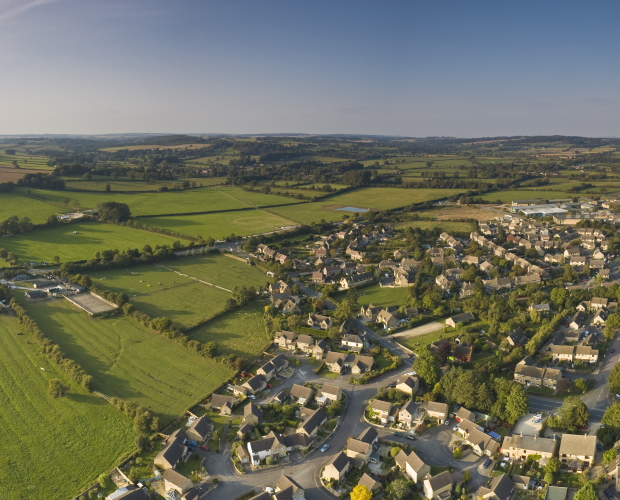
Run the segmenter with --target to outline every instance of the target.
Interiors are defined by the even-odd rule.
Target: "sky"
[[[0,134],[224,133],[239,134],[286,133],[480,137],[549,134],[620,137],[620,37],[620,2],[555,0],[510,2],[426,0],[350,0],[0,0]]]

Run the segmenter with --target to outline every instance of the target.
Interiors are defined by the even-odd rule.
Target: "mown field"
[[[191,331],[187,334],[192,338],[202,342],[215,341],[218,345],[218,352],[222,354],[231,354],[249,359],[259,354],[272,341],[272,336],[266,332],[263,318],[266,301],[260,300],[254,302],[240,310],[223,314]]]
[[[92,319],[84,312],[78,310],[64,299],[26,304],[24,299],[20,299],[29,314],[49,337],[57,343],[66,354],[80,364],[94,379],[93,388],[107,395],[131,399],[155,412],[165,423],[175,418],[230,377],[233,372],[225,366],[193,354],[180,345],[142,326],[129,317],[115,317],[104,319]]]
[[[436,220],[432,220],[417,220],[402,222],[395,224],[394,227],[399,229],[410,227],[424,229],[430,229],[437,228],[447,232],[472,232],[472,224],[465,222],[457,222]]]
[[[50,214],[63,213],[67,211],[66,207],[33,197],[26,195],[25,190],[23,193],[18,189],[9,193],[0,193],[0,220],[3,220],[11,216],[26,217],[30,218],[35,223],[44,223]]]
[[[384,307],[394,305],[404,305],[410,297],[408,287],[394,288],[383,288],[376,284],[371,286],[360,288],[358,291],[359,296],[358,303],[361,305],[373,304],[375,306],[379,306]]]
[[[86,487],[92,484],[101,472],[111,470],[120,458],[133,450],[135,437],[132,423],[117,410],[100,397],[87,393],[67,380],[47,358],[36,351],[33,342],[28,343],[28,335],[18,335],[22,330],[16,319],[0,316],[0,408],[0,425],[7,436],[0,448],[0,497],[7,500],[67,499],[74,497]],[[64,385],[70,388],[67,396],[56,399],[48,395],[48,381],[53,378],[61,379]]]
[[[59,256],[62,262],[90,259],[94,257],[95,252],[112,249],[125,250],[129,248],[141,248],[147,243],[152,246],[165,244],[170,245],[177,239],[155,233],[105,223],[93,222],[64,224],[53,228],[47,228],[0,239],[0,246],[10,252],[15,252],[22,262],[39,261],[53,262],[54,256]],[[72,234],[75,230],[79,234]]]
[[[160,217],[150,217],[140,218],[139,221],[148,225],[167,229],[191,236],[200,236],[205,237],[210,236],[216,239],[222,239],[233,233],[239,236],[255,234],[272,231],[295,223],[288,218],[287,211],[293,209],[295,205],[282,210],[282,216],[276,216],[264,210],[249,210],[212,214]],[[272,212],[277,209],[268,209]]]

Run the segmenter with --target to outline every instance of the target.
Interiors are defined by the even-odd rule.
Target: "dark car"
[[[615,496],[613,491],[609,489],[606,489],[604,492],[606,496],[609,500],[612,500],[614,497]]]
[[[403,434],[399,432],[395,432],[394,435],[396,437],[403,437]]]
[[[615,351],[615,349],[613,348],[609,350],[610,353],[614,353]]]
[[[406,437],[405,435],[405,439],[412,440],[410,441],[414,441],[416,440],[415,436],[411,435],[407,435]]]
[[[596,448],[598,452],[602,452],[603,451],[603,447],[601,443],[599,442],[596,443]]]
[[[195,441],[187,441],[186,444],[189,447],[194,447],[194,449],[197,445],[197,442]]]
[[[491,462],[492,462],[490,458],[487,458],[483,464],[482,467],[486,469],[487,468],[490,466]]]
[[[393,382],[391,383],[386,387],[393,388],[396,386],[396,382]]]

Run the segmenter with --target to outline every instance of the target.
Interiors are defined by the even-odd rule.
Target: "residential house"
[[[426,496],[429,500],[446,500],[452,497],[453,480],[449,471],[445,471],[433,476],[427,475],[423,482],[423,489]]]
[[[385,424],[389,421],[393,421],[395,419],[392,415],[392,404],[388,402],[383,401],[376,399],[371,401],[370,407],[371,411],[375,413],[375,417],[379,419],[381,423]]]
[[[260,462],[271,456],[276,460],[287,455],[287,447],[281,435],[273,431],[272,431],[262,439],[248,442],[247,448],[251,461],[252,465],[260,465]]]
[[[515,489],[515,483],[507,474],[503,474],[498,476],[493,477],[488,487],[482,486],[479,490],[477,495],[479,499],[488,500],[509,500],[511,497]]]
[[[583,323],[585,316],[583,312],[582,311],[578,311],[573,317],[569,325],[570,328],[576,330],[580,328]]]
[[[289,350],[296,350],[296,342],[297,334],[293,332],[289,331],[282,331],[275,334],[274,342],[282,349]]]
[[[275,377],[277,373],[277,369],[274,364],[270,361],[269,361],[258,369],[257,372],[258,375],[263,375],[266,381],[268,381]]]
[[[466,282],[461,282],[461,287],[459,292],[459,296],[462,298],[471,297],[474,293],[474,286],[472,283]]]
[[[305,500],[305,491],[300,485],[288,476],[282,475],[275,487],[275,491],[274,500]]]
[[[256,375],[245,382],[242,386],[248,389],[248,393],[255,394],[265,389],[267,384],[264,376],[260,375]]]
[[[454,328],[456,328],[457,324],[461,323],[465,324],[475,320],[474,315],[470,312],[466,312],[468,313],[463,313],[453,317],[446,319],[445,324]]]
[[[414,483],[418,483],[430,473],[430,465],[426,464],[413,450],[408,456],[402,449],[396,456],[395,459],[396,463],[400,470],[404,472]]]
[[[182,430],[178,430],[174,432],[167,438],[165,447],[157,454],[153,462],[164,469],[174,469],[188,448],[184,445],[187,440],[187,434]]]
[[[370,321],[374,322],[376,319],[378,314],[381,310],[381,308],[380,307],[376,307],[371,304],[366,305],[368,306],[362,306],[360,310],[360,314],[365,317]]]
[[[574,361],[577,362],[593,364],[597,362],[599,357],[599,351],[588,346],[584,345],[575,346],[574,355]]]
[[[213,426],[211,421],[208,416],[202,416],[194,419],[185,432],[187,436],[188,440],[199,442],[207,442],[212,432]]]
[[[192,480],[179,473],[172,469],[166,469],[163,474],[164,483],[164,487],[166,491],[176,491],[179,495],[179,496],[184,494],[192,488],[193,484]]]
[[[351,260],[357,261],[361,261],[365,258],[366,254],[365,252],[356,250],[352,250],[349,254]]]
[[[527,343],[529,339],[525,334],[522,328],[519,326],[512,332],[506,337],[506,341],[512,348],[516,347],[523,346]]]
[[[514,374],[514,381],[523,385],[539,387],[544,387],[555,390],[557,388],[557,384],[562,377],[562,373],[561,370],[533,366],[533,361],[528,355],[526,358],[517,364]]]
[[[543,315],[548,315],[550,311],[550,307],[548,303],[545,303],[541,304],[531,304],[528,309],[529,311],[533,310],[538,312],[542,314]]]
[[[319,395],[331,401],[339,401],[342,396],[342,389],[336,385],[330,384],[323,384]]]
[[[300,350],[305,353],[312,353],[314,346],[314,340],[312,336],[308,335],[299,335],[297,339],[296,347]]]
[[[398,383],[395,387],[396,389],[401,391],[409,395],[414,396],[417,391],[418,391],[419,387],[419,377],[415,376],[408,375]]]
[[[465,420],[473,422],[475,421],[475,414],[469,410],[464,407],[460,407],[456,414],[456,419],[458,423],[459,423]]]
[[[270,294],[283,293],[291,294],[292,292],[291,287],[285,282],[281,280],[276,283],[269,284],[268,291]]]
[[[341,288],[346,289],[352,288],[366,284],[372,282],[375,278],[373,273],[369,272],[365,272],[349,276],[341,278],[340,283]]]
[[[464,264],[468,264],[472,265],[479,266],[480,262],[480,258],[476,256],[471,255],[467,255],[469,256],[464,257],[461,262]]]
[[[364,347],[364,343],[361,338],[357,335],[353,334],[347,334],[343,336],[340,342],[341,347],[353,352],[361,352]]]
[[[305,420],[300,424],[296,430],[296,433],[304,435],[311,439],[314,439],[318,433],[319,430],[322,426],[327,420],[327,415],[323,409],[319,408],[311,413],[309,413]]]
[[[530,275],[522,276],[516,276],[514,279],[514,285],[517,286],[523,286],[534,283],[540,283],[541,281],[540,275],[536,274],[528,274]]]
[[[574,356],[574,351],[575,347],[571,345],[572,346],[564,345],[554,345],[552,348],[552,354],[553,358],[552,358],[554,362],[566,362],[570,363],[573,362]]]
[[[327,352],[328,348],[327,342],[323,339],[317,339],[312,349],[312,356],[317,359],[322,359],[325,352]]]
[[[244,407],[244,413],[243,424],[250,425],[257,425],[261,423],[262,419],[262,412],[258,406],[251,402]]]
[[[132,484],[126,486],[122,486],[113,493],[106,497],[106,500],[150,500],[150,495],[147,489],[143,487],[139,487]]]
[[[331,461],[327,464],[323,470],[322,477],[326,479],[332,480],[336,482],[340,482],[344,479],[345,475],[350,469],[351,463],[349,457],[345,453],[341,452],[333,457]]]
[[[447,419],[448,415],[448,406],[446,403],[428,402],[426,408],[426,412],[428,416],[436,418],[439,424],[443,424],[446,419]]]
[[[394,311],[389,310],[392,308],[382,309],[377,316],[376,321],[384,324],[384,328],[393,328],[398,324],[398,320],[394,314],[398,308],[396,305]]]
[[[325,277],[323,273],[319,271],[314,271],[316,272],[312,272],[311,279],[312,283],[322,284],[326,282]]]
[[[469,343],[461,343],[455,347],[454,352],[454,358],[462,362],[471,362],[473,358],[473,345]]]
[[[567,468],[573,472],[583,472],[589,468],[593,462],[596,452],[596,436],[592,435],[584,435],[562,434],[559,450],[559,458],[563,468]]]
[[[347,444],[347,448],[345,452],[348,458],[352,459],[353,465],[357,466],[361,466],[367,463],[373,451],[373,445],[359,440],[355,438],[350,438]]]
[[[213,394],[211,400],[211,408],[215,410],[219,410],[221,415],[231,415],[233,407],[236,402],[235,398],[231,396],[222,395],[218,394]],[[246,383],[242,386],[245,387]]]
[[[500,446],[498,442],[494,440],[491,436],[485,433],[476,423],[469,420],[462,420],[459,424],[457,431],[464,439],[464,443],[470,445],[474,453],[480,456],[485,455],[492,456],[499,450]]]
[[[483,284],[486,291],[489,292],[496,290],[504,289],[508,289],[512,288],[512,280],[509,278],[494,278],[496,279],[483,280]]]
[[[317,328],[323,330],[328,330],[332,325],[332,321],[331,317],[315,314],[310,313],[307,322],[308,326],[313,328]]]
[[[502,454],[513,459],[526,460],[529,455],[538,455],[541,457],[540,461],[544,464],[548,459],[556,455],[558,447],[558,441],[554,438],[539,437],[535,435],[534,437],[515,434],[513,436],[505,436],[501,449]]]
[[[350,354],[346,355],[342,353],[332,352],[328,352],[325,359],[326,365],[331,372],[342,373],[343,368],[351,367],[351,373],[356,375],[364,373],[371,370],[374,363],[374,358],[367,356]]]
[[[371,494],[375,492],[381,488],[381,482],[372,476],[366,473],[364,473],[358,482],[358,485],[364,486]]]
[[[414,423],[417,419],[418,413],[418,406],[416,402],[412,400],[410,400],[402,406],[398,412],[398,421],[405,427],[412,427]]]
[[[289,364],[288,360],[283,354],[279,354],[272,359],[271,362],[276,368],[276,370],[278,373],[287,368]]]
[[[311,402],[314,397],[314,390],[309,387],[305,387],[294,383],[290,390],[290,395],[295,398],[299,404],[303,406],[307,403]]]

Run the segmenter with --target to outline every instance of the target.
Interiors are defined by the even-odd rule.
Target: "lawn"
[[[421,347],[445,338],[451,339],[457,336],[461,332],[455,331],[446,333],[442,330],[438,330],[438,331],[419,336],[408,338],[397,338],[396,341],[401,344],[413,351],[417,351]]]
[[[400,305],[405,304],[410,297],[408,287],[396,288],[383,288],[378,285],[378,283],[370,286],[361,288],[357,291],[359,295],[358,301],[359,305],[366,305],[371,303],[375,306],[379,306],[384,307],[392,305]]]
[[[141,248],[147,243],[154,247],[156,245],[172,245],[176,238],[117,225],[97,222],[81,222],[61,225],[3,238],[0,242],[0,246],[11,252],[15,252],[22,262],[37,261],[43,261],[52,262],[54,256],[59,256],[62,262],[67,262],[94,258],[95,252],[112,249],[125,250],[129,248]],[[72,234],[75,230],[79,234]]]
[[[164,217],[152,217],[140,218],[139,221],[148,225],[167,229],[191,236],[200,236],[205,237],[210,236],[216,239],[222,239],[233,233],[239,236],[249,235],[272,231],[285,226],[289,226],[295,222],[284,218],[288,216],[287,211],[298,206],[294,205],[283,211],[283,216],[275,215],[263,210],[248,210],[210,214]],[[280,207],[276,210],[284,209]],[[268,209],[272,211],[277,209]]]
[[[172,420],[220,385],[232,375],[232,370],[220,364],[193,354],[180,345],[140,325],[130,317],[115,317],[104,319],[92,319],[85,313],[76,309],[68,302],[62,299],[33,304],[20,299],[30,315],[50,338],[55,341],[66,354],[80,364],[94,379],[94,389],[107,395],[131,399],[155,412],[166,423]]]
[[[231,354],[242,357],[248,360],[253,358],[265,349],[272,340],[272,335],[267,333],[263,319],[265,302],[259,300],[239,310],[226,313],[202,325],[187,334],[192,338],[202,342],[215,341],[218,345],[218,354]]]
[[[95,395],[87,393],[73,384],[44,356],[35,350],[34,342],[28,342],[28,335],[16,335],[23,330],[16,320],[0,315],[0,329],[3,339],[0,346],[0,425],[10,439],[6,439],[0,450],[0,483],[2,487],[2,498],[9,500],[51,498],[72,498],[92,483],[101,472],[111,470],[120,458],[132,451],[135,437],[132,424],[116,409]],[[70,388],[67,396],[55,399],[48,395],[48,381],[53,378],[61,379],[64,385]]]

